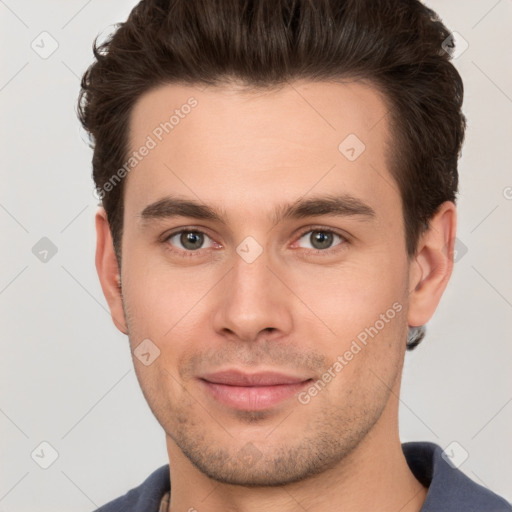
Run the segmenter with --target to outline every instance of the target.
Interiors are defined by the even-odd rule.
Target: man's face
[[[132,351],[148,338],[161,352],[149,366],[134,357],[136,374],[150,407],[167,434],[169,454],[183,452],[197,468],[214,479],[232,483],[274,485],[295,481],[333,467],[352,451],[372,428],[391,426],[392,389],[398,393],[407,329],[409,275],[400,194],[386,164],[387,143],[391,142],[386,105],[375,89],[361,83],[320,83],[302,82],[275,92],[243,93],[229,87],[205,89],[166,84],[142,96],[131,113],[130,151],[138,150],[151,137],[156,144],[126,178],[122,265],[122,296]],[[210,207],[220,218],[197,218],[190,209],[170,217],[171,208],[149,206],[170,197]],[[336,210],[310,210],[300,215],[279,216],[289,206],[296,207],[312,199],[343,198],[347,207],[339,204]],[[156,129],[177,110],[179,121],[168,132]],[[182,108],[191,96],[198,102],[193,108]]]

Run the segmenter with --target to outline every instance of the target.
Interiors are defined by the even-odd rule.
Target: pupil
[[[327,248],[331,245],[332,241],[332,234],[330,233],[321,232],[317,231],[316,234],[312,234],[312,245],[318,249]],[[320,246],[318,247],[314,244],[319,244]]]
[[[183,245],[185,247],[192,250],[195,250],[200,248],[202,244],[202,234],[195,232],[190,232],[182,234],[181,238],[181,242]]]

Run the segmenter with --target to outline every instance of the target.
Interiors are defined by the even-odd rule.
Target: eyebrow
[[[271,221],[276,224],[284,220],[295,219],[325,215],[340,216],[340,217],[353,216],[361,217],[361,220],[371,220],[376,217],[375,210],[360,199],[348,194],[340,195],[324,195],[304,199],[300,198],[295,202],[279,206],[272,212]],[[172,196],[168,196],[148,205],[140,212],[139,217],[144,225],[154,220],[167,219],[175,217],[188,217],[200,220],[211,220],[226,224],[227,213],[224,208],[217,209],[193,200]]]

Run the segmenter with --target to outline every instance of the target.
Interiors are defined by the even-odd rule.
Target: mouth
[[[199,381],[207,394],[215,400],[228,407],[240,410],[262,410],[270,408],[295,395],[312,382],[312,378],[293,376],[275,372],[262,372],[249,374],[236,370],[229,370],[200,376]]]

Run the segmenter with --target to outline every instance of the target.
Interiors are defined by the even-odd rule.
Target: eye
[[[165,239],[164,242],[187,252],[196,251],[203,248],[206,239],[212,242],[212,241],[208,235],[203,232],[196,230],[183,230],[169,234]]]
[[[302,233],[299,241],[310,245],[305,247],[320,252],[331,252],[333,244],[337,239],[341,242],[333,246],[344,245],[348,240],[340,234],[328,229],[316,228]]]

